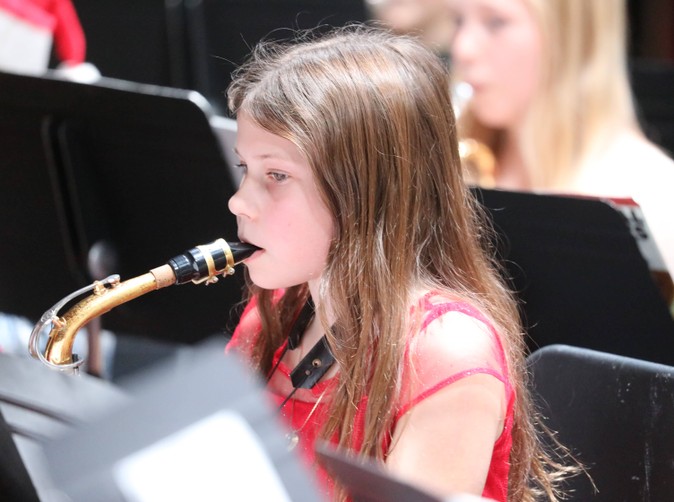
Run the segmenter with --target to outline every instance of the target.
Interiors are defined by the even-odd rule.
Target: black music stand
[[[18,451],[12,435],[12,432],[5,420],[0,408],[0,459],[0,493],[3,493],[3,498],[8,502],[39,502],[38,495],[23,460]]]
[[[184,349],[182,355],[171,363],[162,363],[133,378],[126,387],[132,400],[98,420],[93,420],[44,445],[44,452],[57,487],[74,502],[95,500],[118,501],[167,500],[166,493],[174,500],[270,500],[302,502],[314,502],[322,500],[316,483],[295,452],[289,451],[275,408],[264,394],[262,383],[232,356],[224,356],[222,340],[210,341]]]
[[[170,47],[173,51],[174,59],[185,61],[191,87],[206,96],[219,113],[226,114],[227,108],[225,91],[231,80],[231,74],[249,55],[252,49],[260,40],[290,39],[295,31],[306,29],[324,30],[329,27],[338,27],[354,22],[361,22],[367,19],[365,4],[360,0],[343,0],[336,2],[329,0],[286,0],[282,2],[270,2],[266,0],[203,0],[199,2],[183,2],[182,16],[178,16],[175,9],[169,15],[172,27]],[[182,51],[183,57],[174,57]],[[182,30],[174,28],[182,25]]]
[[[335,480],[340,482],[353,502],[476,502],[489,500],[481,497],[463,494],[457,494],[447,497],[438,497],[409,484],[371,460],[355,459],[333,445],[326,442],[319,442],[316,447],[316,454],[319,461]]]
[[[644,59],[631,59],[629,70],[631,87],[635,97],[637,111],[643,129],[651,140],[663,148],[670,156],[674,155],[674,63],[666,60]]]
[[[431,495],[408,484],[385,472],[382,468],[371,461],[356,460],[348,456],[345,452],[326,442],[319,442],[316,447],[316,454],[317,458],[331,476],[342,484],[353,502],[442,502],[440,498]]]
[[[586,349],[561,345],[551,345],[534,352],[528,359],[528,365],[532,373],[533,396],[545,419],[545,424],[556,433],[556,437],[585,467],[593,482],[585,475],[581,473],[566,481],[570,500],[605,502],[644,500],[670,500],[674,487],[674,367]]]
[[[596,199],[477,189],[477,196],[487,209],[498,235],[498,251],[506,272],[519,299],[531,351],[547,345],[559,343],[593,349],[666,364],[674,364],[674,323],[663,296],[656,285],[622,214],[606,201]]]
[[[67,294],[91,282],[92,272],[100,276],[118,272],[124,280],[144,273],[185,250],[220,237],[236,237],[236,221],[227,208],[227,201],[235,189],[220,143],[209,123],[213,113],[204,98],[195,92],[105,79],[94,85],[69,82],[47,76],[40,78],[0,73],[0,159],[6,177],[0,187],[0,209],[5,215],[0,228],[6,244],[0,247],[0,311],[21,315],[33,320]],[[114,332],[190,344],[227,329],[231,307],[239,301],[241,292],[240,274],[209,288],[191,286],[170,288],[120,306],[104,317],[103,326]],[[94,249],[101,251],[94,269],[88,265]]]

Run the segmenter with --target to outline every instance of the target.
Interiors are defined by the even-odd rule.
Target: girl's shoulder
[[[584,163],[572,183],[571,190],[590,195],[619,197],[639,195],[642,186],[647,187],[651,191],[662,191],[664,186],[674,178],[674,160],[664,151],[641,134],[633,131],[625,131],[617,135],[602,148],[591,154]]]
[[[416,329],[412,330],[408,346],[408,353],[411,363],[416,367],[437,368],[437,373],[450,374],[477,368],[488,368],[505,376],[505,355],[500,334],[494,324],[485,313],[472,302],[441,293],[431,292],[422,297],[414,315]]]
[[[506,402],[510,399],[512,389],[509,377],[508,366],[501,337],[493,322],[474,303],[444,294],[431,292],[423,297],[412,313],[412,327],[408,341],[402,376],[400,416],[417,404],[450,385],[476,375],[488,375],[503,383]]]
[[[445,321],[449,318],[459,321],[472,319],[493,330],[493,324],[488,317],[475,303],[471,301],[446,292],[432,290],[423,294],[419,299],[413,310],[418,318],[422,320],[420,330],[424,331],[436,320]],[[458,315],[448,317],[445,315],[453,313]]]

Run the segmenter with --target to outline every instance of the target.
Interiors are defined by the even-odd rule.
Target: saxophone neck
[[[80,301],[62,316],[58,316],[58,308],[50,309],[36,326],[31,335],[30,351],[33,356],[37,356],[44,363],[61,371],[75,371],[84,361],[77,358],[73,353],[74,340],[78,332],[93,319],[108,312],[113,308],[147,293],[170,285],[175,283],[175,278],[169,265],[164,265],[145,274],[123,282],[119,282],[119,276],[112,276],[102,281],[96,281],[89,287],[77,292],[87,293],[91,291],[90,295]],[[43,328],[47,323],[52,323],[44,355],[37,349],[37,341]]]
[[[209,284],[217,281],[217,275],[227,276],[234,272],[234,267],[257,250],[256,246],[236,242],[229,244],[222,238],[211,243],[193,248],[173,258],[166,264],[151,270],[144,274],[120,283],[119,275],[114,275],[74,292],[61,300],[50,309],[45,312],[31,333],[29,344],[29,353],[47,365],[61,371],[76,372],[84,361],[72,356],[75,337],[80,329],[93,319],[106,313],[115,307],[152,291],[173,285],[188,282]],[[51,326],[44,356],[39,349],[40,335],[49,323]],[[57,315],[63,307],[82,295],[89,295],[77,303],[62,316]]]

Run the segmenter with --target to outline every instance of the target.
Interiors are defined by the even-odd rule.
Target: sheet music
[[[241,415],[232,411],[223,411],[214,414],[120,461],[115,468],[115,478],[127,501],[138,502],[181,500],[197,500],[202,502],[228,500],[262,500],[272,502],[291,502],[282,482],[253,430]]]

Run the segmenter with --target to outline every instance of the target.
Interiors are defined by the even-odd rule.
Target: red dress
[[[411,333],[407,343],[405,366],[402,376],[402,395],[410,397],[398,403],[396,417],[392,426],[391,435],[398,420],[415,405],[454,382],[475,374],[488,374],[501,381],[505,386],[507,409],[503,431],[495,444],[484,490],[483,497],[501,501],[507,501],[509,462],[512,439],[514,393],[508,378],[506,358],[498,335],[486,317],[468,303],[455,301],[430,292],[423,297],[415,308],[421,316],[421,330]],[[330,478],[315,462],[313,445],[325,420],[329,401],[330,386],[334,383],[333,379],[319,382],[313,389],[298,389],[292,399],[285,404],[281,411],[281,416],[290,428],[299,432],[298,449],[311,467],[316,470],[317,477],[329,498],[332,484]],[[442,347],[439,351],[436,341],[427,339],[426,330],[429,324],[450,313],[468,316],[484,324],[485,338],[476,342],[463,340],[459,333],[442,333],[456,341],[441,340]],[[246,309],[227,349],[247,354],[259,333],[260,326],[253,300]],[[281,362],[269,381],[268,389],[277,407],[293,389],[290,380],[290,368]],[[362,441],[366,403],[367,397],[360,404],[354,431],[355,444],[358,449]],[[285,343],[274,355],[273,365],[277,363],[285,348]],[[414,393],[405,391],[414,388]],[[389,447],[385,443],[384,452]]]

